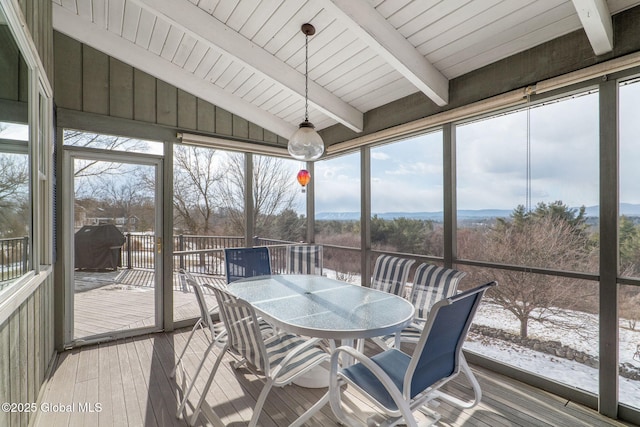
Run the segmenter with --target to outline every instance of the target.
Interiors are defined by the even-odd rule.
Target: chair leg
[[[218,356],[210,374],[206,384],[202,391],[200,398],[198,402],[194,408],[194,412],[189,420],[188,424],[191,426],[194,426],[196,422],[202,406],[205,402],[206,396],[210,388],[214,378],[216,372],[228,348],[228,345],[225,345],[224,349],[220,353]],[[195,377],[194,382],[195,384]]]
[[[189,396],[202,369],[207,359],[208,354],[212,350],[216,343],[216,340],[208,346],[196,371],[193,376],[192,380],[184,394],[176,413],[176,417],[179,418],[185,406]]]
[[[258,420],[267,396],[274,383],[274,379],[269,378],[263,387],[258,399],[254,408],[252,417],[247,427],[256,427]]]
[[[355,425],[349,418],[342,408],[341,388],[339,380],[337,375],[338,367],[340,361],[338,352],[334,352],[331,357],[331,359],[329,389],[328,393],[329,395],[329,400],[332,411],[342,425]]]
[[[187,349],[190,343],[190,342],[194,335],[196,330],[200,327],[201,323],[201,320],[198,320],[192,329],[189,336],[187,341],[178,358],[170,375],[171,378],[174,378],[182,358],[186,352]]]
[[[306,411],[288,427],[298,427],[303,425],[315,414],[325,405],[329,402],[330,395],[328,390],[327,393],[310,408]]]
[[[461,354],[460,363],[461,370],[469,380],[474,394],[474,399],[466,401],[437,390],[433,391],[434,398],[444,400],[457,407],[463,409],[469,409],[474,407],[481,401],[482,393],[480,386],[475,376],[468,365],[463,354]]]

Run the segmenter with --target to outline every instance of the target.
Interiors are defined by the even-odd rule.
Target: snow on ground
[[[596,394],[598,393],[598,370],[577,362],[554,356],[501,340],[471,335],[463,347],[467,350],[500,361],[505,364],[519,368],[570,386]],[[558,341],[567,346],[594,356],[598,356],[598,316],[592,314],[577,312],[569,312],[562,320],[574,328],[561,329],[548,324],[529,321],[529,338],[536,338],[546,341]],[[475,324],[504,330],[519,335],[519,323],[513,315],[500,307],[485,300],[481,305],[474,320]],[[619,328],[619,353],[620,363],[629,363],[640,368],[640,361],[632,359],[637,347],[640,342],[640,331],[633,331],[623,328]],[[640,381],[619,377],[619,402],[640,408]]]
[[[470,336],[464,346],[465,349],[483,356],[494,359],[506,364],[594,394],[598,394],[598,370],[578,362],[554,356],[501,340],[477,336]],[[557,341],[574,349],[597,357],[599,350],[599,334],[598,315],[581,312],[565,311],[563,315],[554,317],[555,324],[561,323],[567,326],[560,328],[549,323],[542,323],[530,320],[528,324],[529,338],[536,338],[545,341]],[[504,330],[519,336],[520,325],[515,316],[501,307],[484,299],[474,319],[474,324]],[[640,343],[640,330],[633,331],[626,328],[627,323],[621,320],[619,332],[619,363],[628,363],[640,368],[640,361],[632,359]],[[619,376],[619,401],[636,408],[640,408],[640,382]],[[360,276],[355,274],[349,277],[336,277],[335,271],[324,269],[324,274],[331,278],[337,278],[360,286]]]

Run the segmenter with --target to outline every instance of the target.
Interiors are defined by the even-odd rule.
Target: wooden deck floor
[[[185,344],[189,331],[183,330],[173,333],[160,333],[75,349],[59,355],[53,375],[45,385],[40,408],[50,408],[50,412],[39,411],[33,425],[37,427],[68,426],[145,426],[187,426],[186,421],[175,418],[176,402],[183,389],[183,377],[170,378],[177,354]],[[437,409],[442,415],[439,426],[551,426],[555,427],[596,426],[619,426],[628,425],[603,417],[594,411],[509,378],[473,367],[483,390],[482,403],[471,410],[461,411],[443,404]],[[206,397],[207,402],[227,426],[242,426],[247,424],[262,384],[257,377],[243,369],[235,370],[231,367],[232,357],[225,356],[214,385]],[[287,425],[322,396],[326,389],[310,389],[292,385],[271,390],[260,419],[260,425],[277,427]],[[204,337],[197,334],[186,356],[186,373],[193,373],[206,344]],[[335,419],[328,405],[309,421],[308,426],[323,426],[336,425]],[[348,393],[355,406],[355,415],[364,420],[372,411],[354,394]],[[216,357],[210,356],[190,401],[195,402]],[[462,379],[449,386],[457,393],[467,393],[466,380]],[[200,417],[200,425],[209,425]]]
[[[74,338],[82,338],[100,334],[144,327],[151,327],[155,325],[155,290],[152,270],[121,269],[116,271],[79,271],[75,272],[74,319]],[[179,320],[199,317],[199,309],[194,296],[190,288],[182,288],[176,273],[173,280],[174,319]],[[224,284],[222,276],[207,276],[195,275],[197,281],[219,281]],[[207,299],[212,308],[216,303],[214,297],[205,289]]]

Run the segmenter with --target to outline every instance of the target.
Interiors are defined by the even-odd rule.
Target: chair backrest
[[[268,375],[269,373],[269,365],[263,337],[260,330],[259,321],[253,307],[245,301],[234,296],[225,289],[217,285],[213,285],[208,287],[213,290],[218,302],[220,314],[228,335],[228,344],[229,348],[232,352],[245,359],[256,368]]]
[[[206,327],[210,330],[212,340],[216,338],[216,334],[213,322],[211,318],[210,311],[207,305],[201,285],[197,283],[194,277],[189,273],[183,270],[180,271],[180,276],[193,291],[197,301],[200,311],[200,321],[204,327]]]
[[[415,260],[397,257],[389,255],[380,255],[376,260],[372,276],[371,288],[395,294],[396,295],[403,296],[404,291],[410,268],[414,264]]]
[[[455,294],[460,280],[466,276],[466,272],[446,268],[426,263],[422,263],[416,269],[409,299],[416,308],[416,318],[426,318],[431,307],[438,301],[451,296]]]
[[[403,393],[406,397],[412,398],[441,380],[452,377],[459,372],[462,347],[479,304],[485,292],[498,283],[494,281],[437,302],[431,309],[424,329],[412,355],[411,361],[404,378]]]
[[[251,248],[228,248],[224,250],[225,258],[225,267],[227,283],[229,283],[244,278],[271,274],[271,265],[269,252],[267,247],[255,247]]]
[[[286,259],[288,274],[305,274],[322,275],[323,259],[323,247],[320,245],[288,245]]]

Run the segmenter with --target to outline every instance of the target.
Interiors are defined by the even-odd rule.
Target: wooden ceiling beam
[[[348,23],[349,29],[421,91],[438,105],[443,106],[448,103],[449,95],[448,79],[432,64],[421,54],[381,15],[368,2],[359,0],[324,0],[324,7]]]
[[[613,36],[612,19],[607,5],[606,0],[572,0],[574,6],[595,54],[600,55],[607,53],[613,50]]]
[[[273,82],[288,91],[303,99],[305,95],[305,76],[261,47],[253,43],[248,39],[187,0],[132,0],[135,2],[208,46],[240,63],[254,72]],[[309,103],[318,110],[354,131],[360,133],[363,129],[363,113],[359,111],[323,87],[310,80],[309,85]],[[304,41],[301,33],[300,38],[301,47]]]

